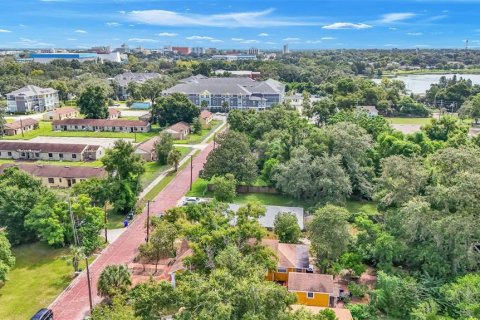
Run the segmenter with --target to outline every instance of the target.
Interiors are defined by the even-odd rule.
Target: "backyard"
[[[42,307],[47,307],[68,285],[72,279],[73,269],[62,257],[68,253],[68,249],[54,249],[42,242],[22,245],[13,248],[13,252],[16,258],[16,266],[8,273],[8,280],[3,287],[0,287],[0,319],[19,320],[31,319],[29,318]]]

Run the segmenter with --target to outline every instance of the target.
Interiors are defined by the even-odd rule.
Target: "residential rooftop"
[[[15,167],[34,176],[48,178],[52,178],[56,177],[61,178],[71,178],[84,179],[92,177],[103,177],[107,172],[102,168],[75,166],[44,165],[29,164],[4,164],[0,166],[0,173],[3,173],[4,170],[11,167]]]
[[[48,153],[52,152],[57,153],[82,153],[85,149],[94,151],[101,147],[96,145],[78,144],[67,144],[45,143],[26,142],[16,141],[0,141],[0,150],[15,151],[24,151],[28,150],[32,151]]]
[[[53,94],[58,92],[57,90],[50,88],[43,88],[33,85],[28,85],[21,88],[6,94],[8,96],[36,96],[48,94]]]
[[[335,287],[334,280],[332,275],[322,274],[306,273],[290,272],[289,275],[287,288],[291,291],[313,292],[335,294]]]

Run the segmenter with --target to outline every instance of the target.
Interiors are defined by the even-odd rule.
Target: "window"
[[[307,292],[307,298],[309,299],[313,299],[314,297],[314,293],[312,292]]]
[[[77,158],[77,155],[76,154],[72,154],[72,158],[75,159]]]
[[[52,155],[54,154],[50,153],[48,154],[49,158],[52,158],[54,156]]]
[[[296,272],[302,273],[303,271],[304,270],[300,268],[296,268],[295,271]]]
[[[63,154],[61,153],[59,153],[59,158],[62,158],[63,160]]]
[[[21,155],[23,157],[25,157],[25,152],[22,152]]]
[[[48,182],[51,184],[55,183],[54,182],[54,178],[48,178]]]
[[[40,154],[39,153],[35,153],[35,157],[38,157],[36,158],[40,157]]]
[[[12,153],[10,152],[8,152],[8,156],[12,156]]]
[[[287,271],[287,269],[285,268],[278,268],[277,272],[278,271],[280,273],[286,273]]]
[[[75,184],[76,183],[76,179],[72,179],[72,184]]]

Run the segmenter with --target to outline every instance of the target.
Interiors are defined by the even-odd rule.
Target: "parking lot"
[[[120,139],[114,138],[97,138],[75,137],[52,137],[40,136],[30,140],[30,142],[48,143],[65,144],[80,144],[99,145],[105,148],[109,148],[113,146],[114,142]],[[122,139],[132,142],[135,141],[132,139]]]

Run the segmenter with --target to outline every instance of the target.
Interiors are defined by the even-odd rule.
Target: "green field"
[[[425,125],[429,123],[433,119],[431,118],[391,118],[387,117],[385,118],[389,123],[394,124],[406,124],[421,125]]]
[[[215,120],[211,122],[211,124],[207,127],[203,128],[201,133],[199,134],[190,134],[188,135],[186,140],[175,140],[174,143],[177,144],[198,144],[202,142],[208,135],[220,125],[223,123]]]
[[[3,287],[0,288],[0,319],[19,320],[31,319],[29,318],[42,307],[47,307],[68,285],[72,279],[73,271],[72,266],[60,258],[68,253],[68,249],[53,249],[49,247],[44,243],[39,242],[37,243],[24,245],[13,248],[13,252],[16,258],[16,266],[8,273],[8,280]]]

